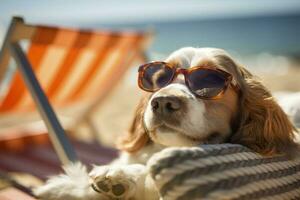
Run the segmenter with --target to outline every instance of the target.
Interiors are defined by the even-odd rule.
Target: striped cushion
[[[192,199],[274,199],[300,199],[300,158],[291,159],[286,156],[264,157],[243,146],[234,144],[219,144],[217,145],[201,145],[201,147],[183,148],[169,148],[162,151],[153,156],[148,164],[151,175],[164,200],[175,199],[181,200]]]

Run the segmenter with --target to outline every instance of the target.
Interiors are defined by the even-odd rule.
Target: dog
[[[224,50],[213,48],[199,48],[185,47],[174,52],[163,62],[154,62],[143,65],[139,68],[139,86],[148,92],[141,100],[138,106],[130,129],[121,139],[117,146],[122,152],[119,158],[109,165],[101,166],[95,166],[89,174],[85,167],[78,163],[64,168],[66,173],[49,179],[46,184],[34,190],[35,194],[43,199],[67,199],[159,199],[159,195],[147,174],[146,163],[153,154],[167,147],[182,146],[187,147],[202,144],[234,143],[243,145],[263,155],[288,154],[296,148],[295,135],[296,130],[286,115],[260,80],[252,74],[244,67],[236,63],[232,57]]]

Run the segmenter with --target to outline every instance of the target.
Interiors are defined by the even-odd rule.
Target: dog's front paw
[[[128,199],[132,198],[139,199],[139,197],[142,197],[144,188],[146,172],[146,166],[137,164],[133,164],[131,165],[127,165],[119,166],[115,165],[95,167],[90,173],[91,180],[93,189],[98,192],[112,199]]]

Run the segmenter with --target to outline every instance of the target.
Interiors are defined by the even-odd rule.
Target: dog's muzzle
[[[151,107],[154,114],[160,118],[164,118],[172,116],[175,112],[179,111],[182,109],[183,101],[179,98],[175,96],[159,96],[161,97],[156,97],[152,99],[151,103]]]

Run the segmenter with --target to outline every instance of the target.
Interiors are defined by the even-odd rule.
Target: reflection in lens
[[[143,87],[149,90],[155,90],[163,87],[169,83],[169,82],[172,78],[174,73],[172,69],[162,64],[151,64],[153,65],[149,65],[144,71],[144,75],[142,79],[142,81]]]
[[[225,80],[224,76],[220,73],[216,71],[203,69],[198,69],[200,70],[196,70],[189,74],[188,79],[188,83],[191,90],[196,94],[202,97],[210,98],[216,96],[224,89],[225,85]]]

